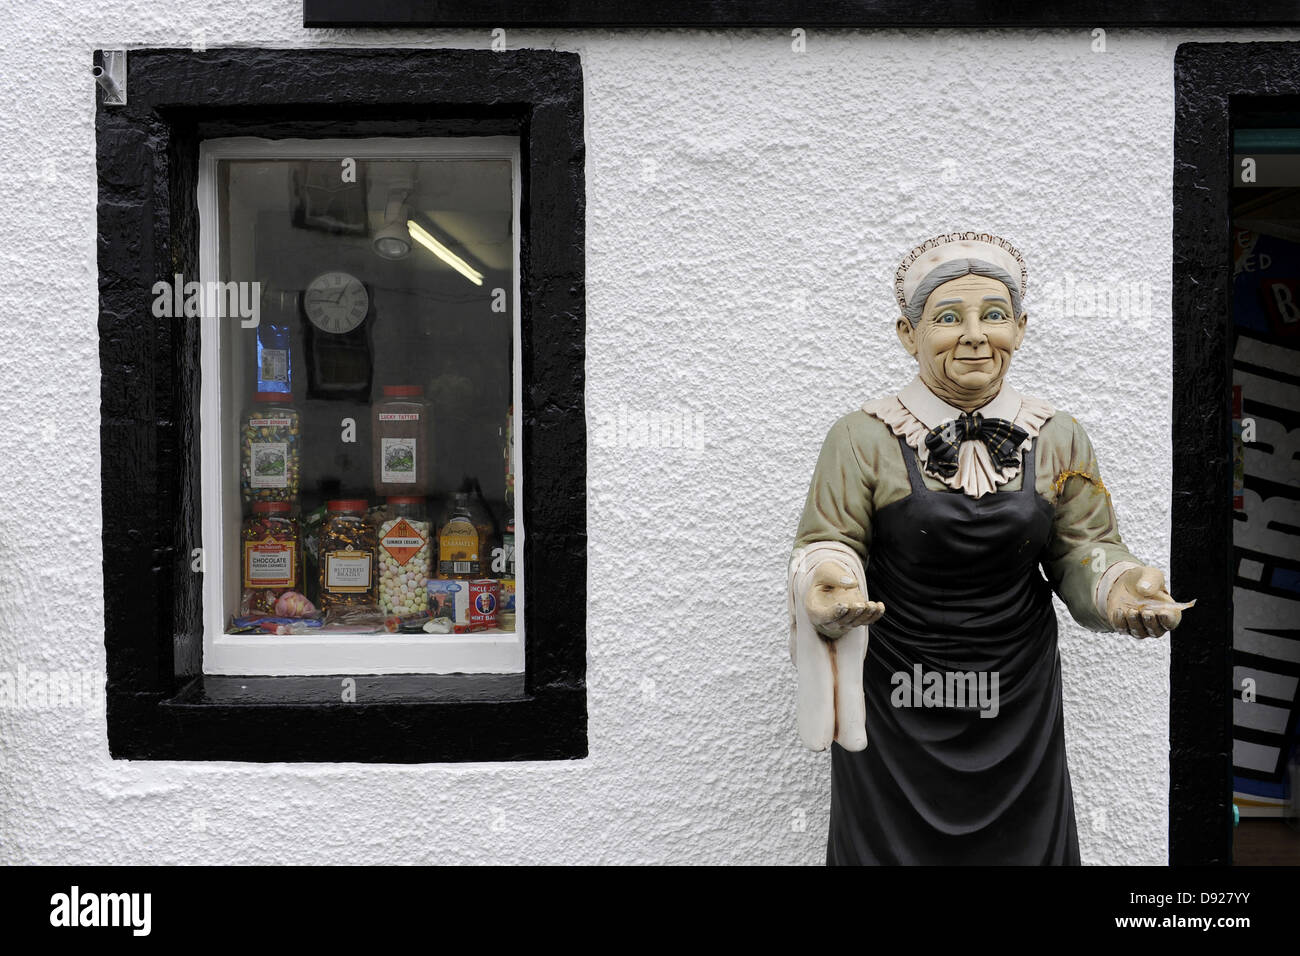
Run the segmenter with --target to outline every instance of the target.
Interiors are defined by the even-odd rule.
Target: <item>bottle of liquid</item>
[[[489,577],[492,549],[497,543],[495,525],[492,517],[475,484],[474,491],[466,493],[469,514],[478,534],[479,573],[477,577],[484,578]]]
[[[503,452],[505,472],[505,504],[507,519],[513,515],[515,494],[514,451],[513,404],[508,407],[505,430],[505,439]]]
[[[499,602],[498,623],[501,630],[509,632],[516,631],[516,598],[514,526],[512,521],[507,526],[502,539],[502,546],[498,551],[494,551],[494,570],[498,569],[495,555],[500,555]]]
[[[456,493],[439,527],[438,540],[438,578],[472,580],[483,576],[483,540],[468,493]]]
[[[490,548],[490,572],[492,576],[513,578],[515,574],[515,563],[514,524],[510,521],[503,532],[500,545]]]

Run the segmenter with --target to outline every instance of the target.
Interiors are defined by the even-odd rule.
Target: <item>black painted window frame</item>
[[[1233,580],[1231,499],[1233,458],[1231,422],[1232,346],[1231,282],[1233,263],[1231,212],[1234,114],[1248,102],[1257,109],[1264,98],[1294,98],[1300,95],[1300,42],[1271,43],[1184,43],[1175,55],[1175,101],[1173,265],[1173,476],[1171,577],[1179,593],[1197,596],[1197,608],[1186,616],[1171,645],[1170,774],[1170,863],[1177,865],[1231,865],[1232,859],[1233,730],[1232,725]]]
[[[130,50],[125,106],[96,105],[102,485],[108,740],[116,759],[415,762],[581,758],[587,756],[586,651],[585,197],[582,69],[577,54],[543,50],[484,51],[438,49],[212,50]],[[153,317],[151,285],[178,272],[198,277],[197,144],[218,136],[310,137],[518,135],[522,162],[520,262],[523,398],[517,417],[524,479],[525,673],[520,675],[403,675],[315,677],[216,677],[202,674],[202,581],[191,565],[200,540],[198,409],[199,323]]]

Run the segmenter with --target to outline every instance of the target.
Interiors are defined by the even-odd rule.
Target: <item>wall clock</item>
[[[304,306],[308,319],[320,330],[335,334],[348,333],[360,325],[369,311],[369,294],[364,283],[353,275],[340,271],[332,271],[321,274],[311,281],[303,295]]]
[[[305,328],[309,398],[368,400],[373,376],[373,365],[370,339],[371,297],[369,287],[352,273],[336,270],[322,273],[310,281],[301,298],[303,312],[308,321]]]

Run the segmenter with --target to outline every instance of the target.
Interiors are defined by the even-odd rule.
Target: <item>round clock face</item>
[[[324,331],[339,334],[349,332],[361,324],[369,310],[369,296],[364,284],[357,278],[345,272],[334,271],[325,273],[312,280],[304,294],[304,306],[307,316],[314,325]]]

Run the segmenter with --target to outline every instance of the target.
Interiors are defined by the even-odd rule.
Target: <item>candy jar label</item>
[[[371,557],[369,552],[337,551],[326,555],[326,588],[332,591],[351,592],[362,592],[370,589]]]
[[[249,444],[252,464],[250,480],[251,488],[287,488],[289,475],[288,462],[288,444],[284,442],[254,442]]]
[[[244,553],[244,586],[252,588],[269,588],[292,587],[295,581],[295,549],[292,542],[278,541],[269,537],[260,542],[245,542]]]
[[[406,565],[411,558],[418,553],[425,543],[425,538],[404,519],[400,519],[382,536],[381,543],[385,550],[402,566]]]
[[[416,456],[417,438],[383,438],[381,450],[382,460],[382,481],[389,484],[414,483],[416,479]]]

